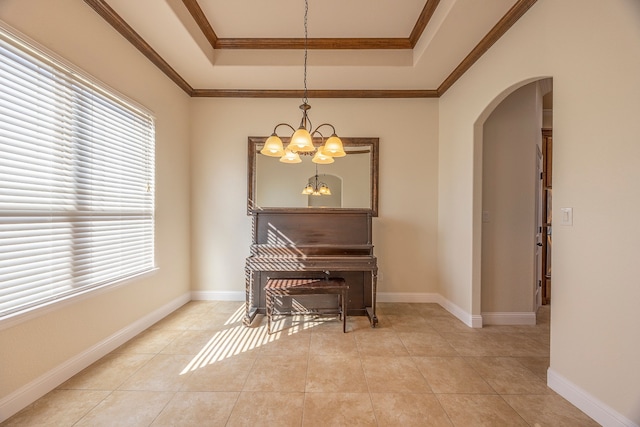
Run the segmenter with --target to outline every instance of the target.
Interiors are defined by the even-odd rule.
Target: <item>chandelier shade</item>
[[[280,158],[279,162],[290,164],[301,163],[302,161],[298,153],[290,151],[291,150],[285,150],[285,154]]]
[[[338,136],[334,133],[326,142],[323,148],[324,154],[333,157],[342,157],[346,156],[346,152],[344,150],[342,142]]]
[[[301,127],[295,131],[287,148],[288,150],[296,152],[312,152],[316,150],[313,144],[311,135],[307,129],[303,127]]]
[[[315,155],[311,161],[317,164],[330,164],[334,162],[335,161],[332,156],[326,154],[324,150],[323,151],[323,146],[317,148],[317,150]]]
[[[260,152],[264,155],[272,157],[280,157],[285,155],[285,149],[284,151],[282,140],[274,133],[267,139],[262,150]]]

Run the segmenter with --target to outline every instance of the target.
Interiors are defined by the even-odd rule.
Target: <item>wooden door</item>
[[[545,220],[543,224],[542,255],[542,290],[541,294],[542,304],[549,304],[551,301],[551,264],[552,242],[552,169],[553,152],[552,129],[542,129],[543,145],[543,187],[544,191],[543,198],[543,212],[545,216]]]

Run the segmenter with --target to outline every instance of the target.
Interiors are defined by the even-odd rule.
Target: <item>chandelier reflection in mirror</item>
[[[321,124],[314,129],[307,113],[311,107],[308,103],[307,74],[308,36],[307,20],[308,14],[308,0],[305,0],[304,25],[304,92],[301,105],[302,117],[300,124],[297,130],[292,126],[286,123],[280,123],[274,127],[273,133],[266,141],[261,154],[272,157],[280,157],[280,161],[284,163],[298,163],[302,161],[299,155],[311,155],[315,152],[312,161],[317,164],[329,164],[334,162],[334,158],[346,156],[342,142],[336,133],[334,126],[328,123]],[[284,149],[282,140],[277,133],[277,129],[281,126],[286,126],[293,131],[289,144]],[[325,127],[330,127],[332,133],[326,141],[319,129]],[[316,148],[313,143],[313,138],[316,134],[321,137],[322,143]]]
[[[316,165],[316,172],[314,177],[308,183],[303,190],[301,194],[306,195],[318,196],[327,195],[327,196],[331,195],[331,190],[324,182],[320,182],[319,179],[317,164]]]

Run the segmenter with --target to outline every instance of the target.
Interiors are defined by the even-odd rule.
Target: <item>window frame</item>
[[[60,57],[4,23],[0,20],[0,37],[8,43],[38,61],[49,64],[61,72],[72,76],[72,81],[78,82],[84,89],[90,89],[90,93],[105,97],[130,113],[146,117],[151,124],[149,137],[150,141],[147,147],[150,151],[151,160],[147,161],[149,182],[151,196],[151,233],[150,254],[151,264],[130,273],[125,276],[101,282],[90,284],[57,296],[53,299],[49,299],[0,315],[0,330],[28,319],[40,316],[51,311],[113,289],[129,284],[133,281],[153,274],[158,270],[156,256],[156,195],[155,156],[156,137],[155,130],[156,118],[151,111]],[[77,149],[83,145],[76,144],[73,149]],[[123,213],[124,209],[121,205],[118,212]],[[74,187],[74,194],[78,193],[78,187]],[[78,119],[74,119],[77,127]],[[71,283],[71,288],[76,287]]]

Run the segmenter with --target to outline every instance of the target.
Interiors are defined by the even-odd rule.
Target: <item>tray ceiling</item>
[[[309,0],[308,21],[308,86],[311,96],[382,97],[386,96],[423,97],[440,95],[534,4],[534,0],[329,0]],[[304,0],[84,0],[191,96],[299,96],[303,86],[304,34]]]

